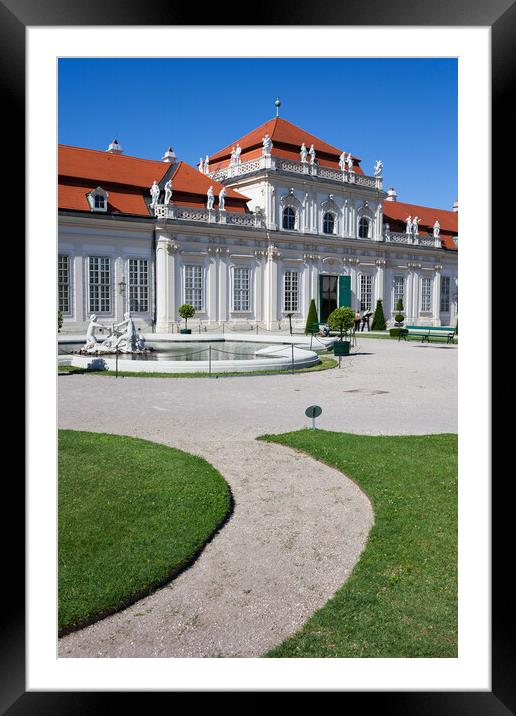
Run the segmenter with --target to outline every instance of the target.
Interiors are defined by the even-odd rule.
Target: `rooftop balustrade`
[[[373,177],[360,174],[352,171],[336,169],[329,167],[322,166],[316,163],[304,162],[265,155],[246,162],[235,164],[208,173],[213,180],[221,182],[259,171],[266,170],[285,172],[305,176],[317,177],[341,183],[347,183],[374,189],[382,190],[382,176]]]

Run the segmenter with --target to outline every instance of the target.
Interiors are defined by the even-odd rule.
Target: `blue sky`
[[[211,59],[104,59],[83,58],[59,60],[58,110],[60,143],[105,150],[113,138],[117,138],[126,154],[158,160],[170,144],[179,158],[194,165],[201,155],[212,154],[274,116],[276,95],[281,101],[280,115],[322,139],[361,158],[365,174],[372,174],[375,160],[383,160],[384,188],[395,186],[400,201],[450,209],[457,196],[457,59],[268,59],[215,58]]]

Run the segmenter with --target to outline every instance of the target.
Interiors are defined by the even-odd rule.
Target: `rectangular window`
[[[428,278],[422,278],[421,285],[421,311],[426,312],[431,311],[431,297],[432,279]]]
[[[202,266],[187,265],[189,266],[185,266],[185,303],[192,305],[196,311],[201,311],[203,307],[203,295],[202,274],[203,270]]]
[[[284,275],[284,312],[296,312],[299,310],[298,291],[299,282],[298,280],[299,274],[295,271],[286,271]]]
[[[58,309],[64,313],[70,313],[70,260],[68,256],[64,255],[58,255]]]
[[[246,268],[233,268],[233,311],[250,311],[250,270]]]
[[[372,278],[370,275],[362,274],[360,277],[360,311],[367,311],[371,309],[372,297]]]
[[[129,303],[129,310],[136,312],[148,312],[149,308],[149,287],[148,264],[148,260],[144,259],[129,259],[128,275]]]
[[[441,276],[441,284],[440,307],[440,311],[446,313],[450,312],[450,277],[446,276]]]
[[[111,310],[111,265],[110,258],[104,257],[89,257],[89,309],[90,313],[109,313]]]
[[[393,295],[393,308],[395,311],[399,300],[404,301],[404,276],[395,276],[393,284],[394,288]]]

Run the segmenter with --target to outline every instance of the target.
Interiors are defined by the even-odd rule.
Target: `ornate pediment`
[[[331,212],[335,214],[339,214],[340,208],[334,198],[334,194],[329,194],[328,199],[321,203],[321,207],[324,212]]]
[[[295,196],[294,189],[290,187],[288,194],[283,195],[281,198],[280,203],[283,208],[290,207],[297,211],[301,207],[301,203],[297,197]]]

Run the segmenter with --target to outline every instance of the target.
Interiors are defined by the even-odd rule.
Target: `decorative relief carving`
[[[277,247],[272,244],[268,246],[267,251],[267,257],[269,261],[276,260],[281,256],[281,254]]]

